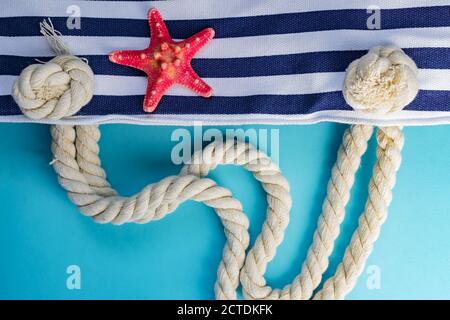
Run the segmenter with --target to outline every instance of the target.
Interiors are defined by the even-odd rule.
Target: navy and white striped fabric
[[[416,125],[450,123],[450,1],[435,0],[225,0],[129,1],[2,0],[0,4],[0,121],[26,121],[10,95],[12,84],[23,68],[39,60],[48,60],[53,54],[46,41],[39,33],[39,22],[49,16],[75,55],[87,58],[96,75],[95,97],[69,122],[77,124],[113,122],[176,124],[190,124],[197,120],[209,124],[278,123],[311,123],[321,121],[360,123]],[[180,87],[172,88],[153,114],[145,114],[141,108],[147,80],[140,71],[110,63],[106,56],[110,51],[122,49],[141,49],[147,47],[149,40],[147,12],[153,6],[160,10],[174,39],[184,39],[206,27],[213,27],[216,32],[216,39],[192,61],[193,68],[214,88],[215,94],[211,99],[200,98]],[[415,101],[404,110],[392,116],[372,118],[353,111],[343,100],[341,89],[346,67],[372,47],[385,44],[394,44],[404,49],[416,62],[420,70],[420,91]],[[367,30],[368,8],[371,4],[381,7],[381,30]],[[69,30],[66,25],[68,15],[67,8],[77,6],[81,11],[81,29]]]

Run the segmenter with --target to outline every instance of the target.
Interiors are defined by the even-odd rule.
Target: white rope
[[[343,260],[339,265],[334,276],[327,280],[324,285],[322,290],[316,294],[315,299],[344,299],[346,295],[355,286],[357,279],[363,270],[365,263],[373,248],[373,244],[379,236],[381,227],[387,217],[389,204],[392,202],[392,190],[396,181],[396,173],[400,167],[401,159],[401,151],[403,147],[404,141],[402,130],[398,127],[387,127],[385,128],[379,128],[377,132],[377,159],[369,185],[368,199],[364,211],[359,220],[359,226],[353,235],[349,245],[345,252]]]
[[[236,290],[239,283],[239,273],[245,258],[245,251],[249,243],[248,226],[248,220],[242,211],[241,203],[233,198],[228,190],[218,186],[211,179],[201,178],[186,173],[195,167],[185,169],[183,175],[168,177],[157,183],[148,186],[138,194],[129,198],[119,197],[106,180],[106,175],[100,164],[98,142],[100,135],[97,126],[53,126],[51,130],[53,139],[52,148],[55,159],[53,165],[59,177],[59,182],[68,192],[70,199],[77,205],[84,214],[92,217],[96,222],[120,224],[129,222],[144,223],[160,219],[177,208],[179,204],[189,199],[202,202],[215,209],[224,226],[227,242],[223,251],[223,257],[218,269],[218,277],[215,287],[216,296],[221,299],[236,299]],[[287,196],[287,212],[290,206],[290,199],[288,191],[288,184],[280,174],[278,168],[271,163],[265,155],[245,145],[239,145],[238,149],[251,157],[248,168],[276,195],[276,191]],[[231,147],[230,143],[223,146],[217,145],[216,153],[210,155],[212,159],[218,160],[220,150],[224,151],[221,161],[231,161],[226,152]],[[269,185],[273,182],[277,183],[274,189]]]
[[[227,240],[219,267],[215,290],[217,299],[235,299],[240,277],[245,297],[255,299],[309,299],[321,281],[322,274],[326,271],[335,240],[339,233],[339,227],[345,215],[345,207],[354,178],[372,131],[371,126],[352,126],[346,131],[328,187],[328,193],[314,238],[301,272],[290,285],[281,290],[268,288],[263,276],[268,262],[275,256],[277,246],[282,242],[285,229],[288,224],[291,201],[288,184],[278,169],[265,154],[242,142],[232,141],[211,144],[193,156],[194,164],[201,159],[202,163],[185,166],[179,176],[168,177],[157,183],[150,185],[134,196],[127,198],[119,197],[107,181],[98,156],[100,132],[96,126],[52,126],[52,149],[54,156],[53,166],[58,174],[60,183],[68,192],[70,198],[84,214],[101,223],[123,224],[129,222],[144,223],[160,219],[177,208],[179,204],[188,199],[203,202],[216,210],[223,224]],[[354,285],[376,238],[387,211],[387,207],[391,199],[390,191],[395,181],[395,174],[400,162],[400,151],[404,140],[399,128],[387,128],[378,130],[378,157],[370,187],[368,205],[361,219],[365,222],[356,231],[343,262],[335,277],[327,281],[324,288],[315,298],[342,298]],[[229,191],[216,185],[212,180],[191,175],[203,176],[220,164],[241,164],[260,181],[267,193],[268,207],[266,220],[259,236],[245,259],[245,252],[249,243],[248,222],[238,201],[232,198]],[[336,282],[340,291],[336,291],[331,283]],[[362,233],[366,242],[361,242]]]
[[[334,243],[340,232],[339,227],[345,217],[345,207],[349,200],[351,188],[354,182],[355,174],[360,165],[361,158],[367,148],[367,143],[373,131],[372,127],[358,125],[351,127],[345,131],[342,144],[339,149],[336,163],[332,170],[332,175],[328,184],[327,195],[324,201],[322,212],[318,221],[318,227],[313,237],[313,242],[308,251],[307,258],[302,267],[300,273],[291,284],[281,290],[268,287],[264,278],[264,274],[268,263],[274,257],[275,248],[271,239],[279,237],[268,225],[264,224],[261,234],[256,240],[254,246],[249,251],[241,277],[245,297],[252,299],[309,299],[321,281],[323,273],[327,270],[330,256],[333,250]],[[268,215],[268,220],[273,218]],[[277,218],[276,213],[272,217]]]

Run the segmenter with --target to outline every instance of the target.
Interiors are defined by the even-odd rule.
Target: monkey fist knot
[[[90,67],[81,59],[77,57],[69,55],[58,56],[46,63],[42,64],[33,64],[24,69],[19,77],[15,82],[13,86],[12,95],[21,110],[27,117],[37,120],[41,119],[56,120],[74,115],[92,99],[94,84],[94,74]]]
[[[367,54],[351,63],[347,69],[344,83],[343,94],[346,101],[353,109],[369,113],[380,115],[387,114],[401,110],[413,101],[417,94],[419,89],[417,76],[419,72],[414,61],[409,57],[399,48],[392,46],[385,47],[376,47],[371,49]]]

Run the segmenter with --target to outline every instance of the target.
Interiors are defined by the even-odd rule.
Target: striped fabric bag
[[[450,123],[450,0],[331,0],[327,1],[305,0],[276,1],[272,0],[243,1],[238,0],[128,1],[66,1],[2,0],[0,6],[0,121],[21,122],[30,120],[23,116],[10,94],[13,83],[23,69],[37,60],[48,61],[55,55],[39,31],[39,24],[43,19],[50,18],[56,30],[61,32],[63,39],[74,55],[87,59],[95,75],[95,88],[93,100],[72,118],[56,121],[77,124],[118,122],[154,124],[191,124],[197,120],[207,124],[298,124],[328,121],[385,125],[418,125]],[[192,67],[214,90],[214,96],[209,99],[203,98],[180,86],[172,87],[162,99],[156,111],[150,114],[143,112],[142,104],[147,84],[145,74],[138,70],[111,63],[107,56],[111,51],[125,49],[142,49],[148,46],[150,33],[147,18],[147,10],[154,6],[161,12],[173,39],[185,39],[208,26],[215,29],[215,39],[192,60]],[[414,101],[403,110],[392,115],[374,116],[355,112],[344,100],[341,90],[347,66],[376,45],[393,44],[403,49],[416,63],[419,69],[420,92]]]

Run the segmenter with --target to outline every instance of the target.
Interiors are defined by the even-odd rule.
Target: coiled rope
[[[377,239],[382,225],[386,219],[401,159],[401,152],[404,140],[400,127],[379,127],[376,132],[377,146],[377,159],[369,185],[368,199],[357,228],[334,275],[326,281],[321,289],[317,290],[328,267],[334,243],[340,232],[340,226],[345,216],[345,208],[349,200],[356,173],[374,128],[367,125],[353,125],[346,130],[331,175],[316,232],[300,272],[293,282],[282,289],[273,289],[267,285],[264,276],[268,263],[274,258],[277,248],[283,240],[285,230],[288,224],[292,201],[288,183],[279,169],[267,155],[248,144],[233,140],[213,143],[192,156],[193,163],[184,167],[178,176],[171,176],[146,187],[140,192],[128,198],[119,196],[108,182],[99,157],[99,146],[100,132],[97,126],[51,126],[53,163],[59,182],[82,213],[93,218],[96,222],[117,224],[132,223],[145,223],[162,218],[173,211],[183,202],[189,199],[202,202],[215,210],[222,222],[227,239],[217,273],[215,292],[217,299],[237,299],[237,287],[241,284],[244,297],[251,299],[343,299],[354,286]],[[400,110],[413,100],[418,91],[417,78],[417,68],[414,63],[401,49],[391,46],[373,48],[368,54],[353,62],[348,68],[343,91],[346,101],[355,109],[363,112],[384,114]],[[252,248],[247,251],[249,243],[248,220],[239,201],[233,198],[230,191],[217,185],[213,180],[205,178],[212,169],[221,164],[243,165],[262,185],[267,194],[268,207],[265,222]],[[64,92],[68,90],[67,76],[57,70],[53,74],[31,68],[25,69],[14,88],[13,95],[26,115],[35,118],[56,119],[73,114],[74,108],[27,107],[20,104],[23,95],[46,106],[56,96],[52,95],[31,96],[39,90],[37,84],[49,87],[56,83],[56,87],[64,84]],[[68,51],[51,24],[42,24],[41,30],[59,56],[41,67],[43,71],[57,61],[83,61],[75,56],[68,56]],[[78,79],[88,94],[93,92],[93,76],[74,77],[68,70],[71,79]],[[49,106],[58,106],[67,94],[63,93]],[[72,101],[87,101],[91,99],[74,99],[71,92]]]

